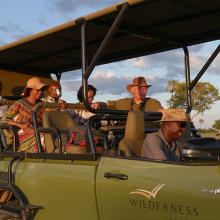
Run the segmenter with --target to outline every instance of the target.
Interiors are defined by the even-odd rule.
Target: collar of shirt
[[[174,141],[173,140],[170,147],[170,145],[166,140],[162,132],[162,129],[159,129],[159,133],[161,137],[165,143],[167,148],[169,148],[171,152],[176,150],[176,142]]]

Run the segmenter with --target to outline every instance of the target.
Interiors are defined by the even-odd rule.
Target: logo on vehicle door
[[[165,184],[160,184],[158,185],[150,191],[141,189],[136,189],[135,191],[128,193],[130,194],[134,194],[143,196],[150,200],[151,198],[151,197],[155,199],[157,194],[160,190]]]

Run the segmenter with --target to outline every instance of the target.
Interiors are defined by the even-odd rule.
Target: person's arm
[[[162,140],[160,138],[153,134],[148,134],[143,143],[141,153],[141,157],[144,157],[149,159],[162,160],[166,160],[166,157],[163,151],[162,150]]]
[[[9,109],[6,113],[5,116],[4,124],[5,123],[6,123],[10,125],[16,126],[22,129],[28,128],[28,124],[26,123],[19,123],[14,120],[14,118],[18,115],[19,111],[19,105],[16,101]]]
[[[32,124],[27,122],[23,123],[17,122],[15,118],[16,118],[16,117],[19,113],[20,104],[18,102],[14,102],[14,104],[10,107],[8,111],[6,112],[5,117],[4,123],[8,123],[7,124],[16,126],[22,129],[26,129],[32,127]]]
[[[163,109],[162,105],[161,104],[158,100],[152,98],[148,98],[147,102],[146,100],[144,111],[153,111],[157,112],[161,110],[162,109]]]
[[[16,126],[22,129],[26,129],[30,128],[30,127],[28,123],[19,123],[15,121],[10,119],[6,119],[6,122],[10,125]]]

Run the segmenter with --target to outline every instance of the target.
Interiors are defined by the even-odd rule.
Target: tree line
[[[205,111],[209,110],[216,101],[220,100],[219,91],[214,85],[208,82],[198,82],[192,91],[192,108],[195,112],[195,114],[191,116],[193,118],[192,119],[199,115],[200,113],[203,117],[203,115]],[[180,82],[176,80],[170,80],[168,83],[167,90],[171,95],[167,103],[170,109],[171,108],[187,108],[186,86],[185,82]],[[220,120],[216,120],[213,125],[213,129],[215,129],[220,130]],[[202,119],[200,119],[199,123],[203,123],[205,121]]]

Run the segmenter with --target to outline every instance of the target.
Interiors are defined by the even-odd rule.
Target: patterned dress
[[[32,117],[33,105],[28,102],[25,98],[17,101],[12,105],[6,113],[6,119],[9,119],[14,120],[18,123],[27,125],[27,129],[21,129],[18,131],[19,145],[20,145],[18,151],[23,151],[37,153],[38,149],[35,137],[33,126],[33,121]],[[39,111],[37,116],[38,124],[41,124],[43,111],[42,109],[41,111]]]

